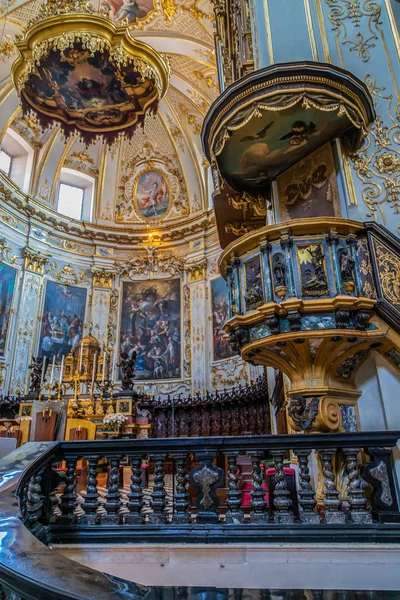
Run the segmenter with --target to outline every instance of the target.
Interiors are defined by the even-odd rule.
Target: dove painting
[[[272,126],[274,122],[272,121],[266,125],[262,130],[252,135],[248,135],[244,137],[239,141],[243,142],[252,141],[256,141],[264,139],[266,136],[268,131]]]

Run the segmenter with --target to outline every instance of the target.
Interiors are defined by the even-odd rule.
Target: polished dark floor
[[[400,600],[400,591],[359,591],[343,590],[339,591],[335,590],[275,590],[227,589],[205,588],[193,587],[194,588],[183,587],[167,588],[155,587],[150,590],[148,597],[147,595],[145,600],[221,600],[365,600]]]

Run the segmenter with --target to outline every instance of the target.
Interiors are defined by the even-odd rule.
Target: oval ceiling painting
[[[154,171],[145,172],[138,180],[135,193],[137,209],[142,216],[146,218],[159,218],[167,211],[170,201],[168,184],[165,178],[160,172]]]

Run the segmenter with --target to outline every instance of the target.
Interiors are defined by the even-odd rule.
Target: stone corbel
[[[323,433],[331,433],[343,431],[342,422],[342,416],[338,401],[328,396],[307,398],[302,395],[293,395],[290,400],[288,408],[288,418],[291,429],[297,432],[308,433],[314,432]]]
[[[27,247],[25,247],[24,252],[24,269],[39,274],[43,274],[44,268],[49,262],[50,258],[37,251],[34,251]]]

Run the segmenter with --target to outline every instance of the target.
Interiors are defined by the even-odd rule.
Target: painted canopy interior
[[[231,186],[238,191],[254,191],[262,189],[269,182],[292,165],[321,146],[329,140],[339,136],[350,126],[350,120],[344,115],[339,118],[337,112],[326,112],[313,108],[306,109],[299,104],[283,111],[262,111],[259,117],[254,116],[244,126],[232,131],[228,128],[229,136],[226,140],[221,152],[217,157],[218,164]]]

